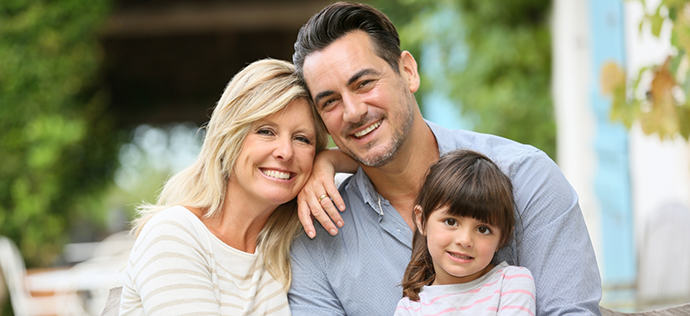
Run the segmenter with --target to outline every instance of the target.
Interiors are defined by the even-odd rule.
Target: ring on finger
[[[318,197],[319,204],[323,199],[324,199],[328,197],[328,195],[326,194],[322,194],[322,195]]]

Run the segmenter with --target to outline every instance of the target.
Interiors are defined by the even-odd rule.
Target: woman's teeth
[[[367,128],[361,131],[354,134],[355,137],[360,138],[365,135],[377,128],[379,126],[380,126],[382,120],[380,120],[378,121]]]
[[[290,178],[290,173],[277,171],[271,170],[262,170],[263,173],[268,176],[274,178],[286,180]]]

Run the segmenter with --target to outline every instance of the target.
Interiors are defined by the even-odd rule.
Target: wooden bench
[[[603,316],[681,316],[690,315],[690,303],[686,304],[670,307],[662,309],[649,311],[639,312],[631,312],[629,313],[612,310],[604,307],[600,307]]]

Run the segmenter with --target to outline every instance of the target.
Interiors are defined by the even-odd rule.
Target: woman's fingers
[[[301,223],[305,231],[310,238],[315,238],[316,232],[313,223],[314,218],[332,235],[336,235],[338,230],[334,222],[339,222],[341,227],[343,222],[336,209],[328,197],[332,193],[336,194],[340,197],[334,184],[326,185],[323,181],[315,180],[313,175],[298,195],[298,215]],[[324,195],[327,195],[321,199],[318,198]]]
[[[313,194],[310,199],[309,206],[312,216],[332,235],[336,235],[338,231],[328,212],[324,210],[326,208],[322,206],[326,204],[326,203],[330,203],[330,199],[327,197],[323,198],[319,203],[319,197],[322,194]],[[322,190],[318,192],[323,192]],[[339,220],[342,222],[342,219]],[[334,212],[337,213],[337,211]]]
[[[315,238],[315,231],[311,214],[309,207],[306,201],[301,201],[298,196],[298,216],[301,223],[306,234],[311,238]]]
[[[333,223],[338,227],[343,227],[344,223],[340,215],[338,210],[342,211],[344,208],[342,198],[339,193],[336,187],[334,181],[327,181],[323,183],[323,187],[328,197],[321,200],[320,204],[329,216]]]
[[[343,212],[346,208],[345,204],[335,184],[335,179],[331,179],[334,181],[330,182],[324,183],[324,187],[325,187],[327,192],[333,203],[334,204],[336,205],[340,212]],[[337,225],[342,228],[342,223],[341,225]],[[338,217],[340,217],[339,214]]]

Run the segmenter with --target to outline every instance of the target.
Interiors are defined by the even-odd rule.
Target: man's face
[[[371,45],[369,35],[362,31],[353,31],[334,42],[322,50],[312,53],[306,57],[303,68],[303,74],[318,111],[334,141],[339,148],[363,165],[371,167],[380,167],[391,161],[407,137],[412,125],[417,104],[413,94],[417,89],[419,84],[416,67],[413,57],[405,52],[401,60],[400,74],[396,73],[387,63],[374,52]]]

